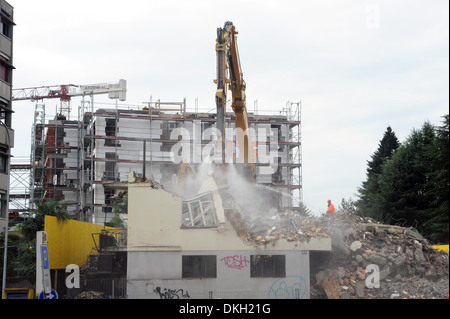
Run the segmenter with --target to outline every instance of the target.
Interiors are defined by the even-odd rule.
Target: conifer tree
[[[386,161],[390,159],[399,146],[400,144],[394,132],[390,126],[388,126],[379,144],[378,148],[371,157],[371,161],[368,161],[367,175],[367,179],[362,184],[361,188],[358,189],[359,199],[355,203],[357,215],[371,217],[378,220],[381,216],[383,208],[379,199],[380,193],[378,179],[382,171],[382,167]]]
[[[443,117],[443,125],[436,127],[436,138],[434,143],[430,147],[428,152],[434,155],[431,162],[431,174],[428,183],[432,193],[432,209],[423,224],[425,231],[424,235],[432,241],[439,244],[449,244],[449,210],[450,210],[448,194],[449,188],[449,162],[450,158],[449,149],[449,116],[448,114]]]
[[[382,196],[380,198],[383,202],[383,213],[381,221],[391,224],[398,224],[407,227],[414,227],[425,236],[430,235],[430,229],[426,226],[435,208],[434,199],[434,191],[435,183],[433,179],[433,162],[437,152],[432,150],[436,139],[434,127],[427,121],[420,130],[413,130],[411,134],[394,155],[383,167],[383,171],[379,179],[380,191]]]
[[[426,121],[420,130],[413,129],[411,133],[400,146],[396,138],[391,139],[389,144],[389,136],[395,137],[389,127],[382,141],[368,164],[367,173],[367,179],[359,190],[360,197],[356,204],[357,208],[357,214],[372,217],[384,223],[416,228],[424,237],[437,244],[448,244],[449,238],[449,202],[448,198],[449,182],[449,116],[445,114],[442,126],[435,127]]]

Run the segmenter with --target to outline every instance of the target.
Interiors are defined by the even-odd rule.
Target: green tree
[[[17,270],[19,264],[20,256],[22,255],[21,248],[21,241],[23,241],[20,235],[16,232],[10,232],[8,235],[8,239],[7,262],[7,269],[6,278],[12,278],[20,276],[26,276],[26,275]],[[2,258],[4,256],[5,236],[4,238],[5,233],[4,232],[0,234],[0,245],[1,249],[0,250]],[[0,262],[0,269],[3,274],[3,270],[4,262]],[[0,282],[3,282],[1,277]]]
[[[423,233],[424,229],[424,224],[427,219],[427,216],[433,208],[433,193],[430,181],[432,170],[433,153],[430,153],[430,146],[435,142],[435,131],[433,126],[427,121],[423,126],[421,130],[413,130],[411,134],[395,153],[390,160],[383,165],[383,170],[379,177],[380,195],[379,199],[382,207],[381,221],[390,224],[399,224],[416,228]]]
[[[111,226],[120,228],[124,228],[124,224],[121,218],[120,219],[120,214],[127,214],[128,212],[128,193],[120,194],[119,198],[115,203],[113,208],[113,212],[115,215],[111,220],[110,222]]]
[[[443,117],[443,125],[436,127],[436,135],[435,142],[430,145],[428,152],[434,155],[431,161],[431,171],[428,188],[432,194],[432,205],[433,209],[428,213],[423,225],[425,232],[425,236],[435,243],[445,244],[449,244],[449,201],[448,196],[449,184],[449,160],[450,156],[449,151],[449,116],[448,114]]]
[[[30,217],[20,224],[18,228],[20,232],[13,232],[8,235],[7,278],[19,276],[26,277],[35,277],[36,249],[36,232],[44,230],[45,216],[46,215],[54,216],[61,220],[66,220],[68,216],[64,206],[59,205],[55,200],[51,202],[41,203],[37,203],[35,209],[31,210]],[[3,246],[4,244],[4,238],[2,238]]]
[[[305,206],[303,202],[299,203],[299,208],[298,213],[300,216],[307,217],[311,217],[312,215],[311,211],[306,205]]]
[[[337,210],[341,212],[351,213],[355,213],[355,204],[351,197],[347,200],[343,198],[342,198],[341,202],[338,206],[338,208]]]
[[[379,177],[382,173],[383,166],[393,155],[400,145],[394,131],[388,125],[383,137],[379,143],[378,148],[372,156],[370,161],[367,162],[368,166],[366,175],[367,179],[363,182],[361,187],[358,190],[359,196],[358,194],[359,199],[354,204],[356,209],[356,213],[362,216],[366,216],[371,217],[377,220],[381,218],[383,208],[382,203],[383,202],[380,198],[381,194],[379,184]]]
[[[397,149],[390,154],[382,151],[383,140],[369,163],[367,171],[367,179],[359,190],[360,197],[357,203],[357,214],[365,216],[370,216],[382,222],[416,228],[422,235],[435,243],[449,243],[449,203],[448,199],[449,179],[449,116],[445,114],[442,126],[435,127],[426,121],[420,130],[415,129]],[[380,160],[384,155],[384,160]]]
[[[30,217],[23,222],[20,226],[21,232],[26,239],[26,240],[31,241],[36,238],[36,232],[44,230],[45,222],[45,216],[47,215],[56,217],[60,220],[64,220],[68,219],[68,216],[65,205],[60,205],[55,201],[49,201],[51,202],[40,203],[36,203],[36,208],[31,211]]]
[[[17,263],[14,272],[20,277],[34,277],[36,269],[36,248],[34,242],[20,242],[17,248]]]

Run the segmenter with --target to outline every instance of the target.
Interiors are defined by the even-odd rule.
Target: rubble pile
[[[264,245],[282,239],[289,241],[305,241],[309,242],[310,238],[330,237],[324,226],[322,218],[308,218],[291,211],[284,212],[282,211],[271,216],[270,221],[265,224],[251,223],[249,227],[249,231],[246,235],[246,240],[255,245]]]
[[[109,299],[110,297],[105,295],[103,292],[94,291],[88,290],[87,290],[78,294],[73,298],[76,299]]]
[[[238,210],[230,209],[226,209],[225,215],[236,231],[237,235],[247,242],[255,246],[267,245],[281,239],[288,241],[309,241],[311,238],[330,237],[326,227],[327,217],[322,217],[316,218],[303,216],[293,211],[275,211],[261,218],[244,218]]]
[[[449,256],[447,252],[437,252],[428,241],[413,229],[398,226],[382,224],[373,220],[346,213],[338,213],[331,216],[326,216],[326,228],[332,238],[332,250],[320,263],[311,275],[311,296],[316,298],[363,299],[385,299],[394,298],[417,299],[445,299],[449,290]],[[376,270],[379,276],[374,275]]]

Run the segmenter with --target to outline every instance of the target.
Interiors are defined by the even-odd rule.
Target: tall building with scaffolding
[[[195,171],[205,162],[210,148],[218,138],[215,134],[216,114],[199,112],[197,108],[192,112],[186,111],[186,100],[179,102],[147,102],[141,107],[117,104],[125,99],[121,94],[127,90],[122,79],[118,85],[90,85],[77,88],[52,90],[45,87],[28,91],[16,92],[15,99],[31,95],[36,102],[35,107],[30,156],[30,207],[36,203],[55,200],[64,205],[72,218],[99,224],[108,224],[113,216],[114,199],[123,194],[127,190],[128,176],[131,172],[141,179],[150,179],[162,185],[167,190],[176,192],[181,162],[186,162]],[[296,209],[302,204],[301,165],[301,104],[289,102],[280,110],[271,114],[259,114],[255,101],[255,111],[249,114],[249,121],[252,132],[252,147],[255,159],[255,173],[256,183],[269,186],[279,194],[280,206]],[[239,163],[239,148],[236,144],[236,121],[233,111],[226,115],[226,143],[227,163]],[[64,101],[57,115],[48,121],[42,97],[58,96]],[[66,106],[68,93],[81,97],[76,118],[71,117]],[[116,102],[107,107],[97,107],[94,102],[94,94],[105,93]]]
[[[138,110],[113,108],[89,109],[80,106],[79,120],[67,120],[61,115],[46,123],[37,123],[32,152],[35,154],[33,170],[33,200],[56,200],[66,205],[71,215],[75,218],[99,224],[107,223],[113,216],[113,199],[127,188],[128,174],[133,173],[143,179],[150,179],[163,185],[167,190],[176,192],[179,169],[182,159],[176,152],[190,150],[189,158],[184,158],[194,170],[203,163],[204,158],[195,149],[203,150],[213,142],[214,135],[208,136],[209,129],[215,126],[216,118],[213,113],[186,112],[186,105],[185,101],[178,103],[149,102],[149,107]],[[279,115],[265,115],[249,114],[250,126],[261,133],[253,138],[256,157],[256,183],[268,185],[287,195],[280,198],[283,207],[290,208],[298,207],[302,201],[301,194],[301,166],[300,103],[288,103]],[[233,134],[235,119],[233,113],[228,113],[226,119],[227,127],[230,133],[227,137],[227,150],[231,163],[237,162],[239,157],[238,150]],[[261,152],[266,156],[262,161]]]

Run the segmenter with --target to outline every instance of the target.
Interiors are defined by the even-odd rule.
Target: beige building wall
[[[207,298],[260,299],[291,298],[306,299],[310,298],[310,286],[309,250],[331,250],[331,238],[312,239],[308,242],[288,242],[281,239],[266,246],[254,246],[238,236],[230,222],[225,218],[216,218],[220,222],[217,227],[199,228],[187,228],[182,226],[182,202],[179,196],[166,191],[149,183],[130,183],[128,189],[128,235],[127,292],[128,298],[147,298],[151,299],[168,298]],[[208,256],[215,260],[215,277],[184,277],[183,265],[186,256]],[[250,261],[254,256],[274,256],[286,258],[279,269],[284,269],[284,275],[275,275],[252,277]],[[217,216],[221,214],[220,207],[216,207]],[[216,197],[216,205],[220,204]]]
[[[152,188],[149,183],[130,183],[128,189],[128,251],[174,251],[197,250],[253,250],[256,248],[238,237],[228,219],[218,227],[202,228],[181,228],[182,201],[180,197],[161,189]],[[331,242],[329,238],[313,238],[308,242],[290,242],[281,240],[266,246],[263,250],[331,250]]]

